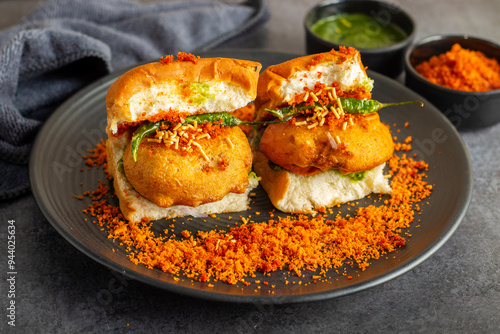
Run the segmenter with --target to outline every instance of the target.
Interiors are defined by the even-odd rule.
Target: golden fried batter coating
[[[248,185],[248,175],[252,162],[252,154],[245,134],[237,127],[226,127],[214,138],[209,139],[205,138],[198,141],[209,160],[208,162],[197,147],[190,153],[186,153],[179,149],[169,148],[161,144],[152,143],[144,139],[139,148],[137,156],[137,163],[133,161],[129,144],[123,155],[123,164],[125,175],[136,191],[157,205],[163,207],[169,207],[175,205],[197,206],[206,203],[220,201],[228,192],[243,193]]]
[[[313,175],[329,169],[338,169],[344,174],[369,170],[385,162],[392,156],[394,147],[389,129],[381,123],[377,112],[366,115],[356,115],[346,116],[353,118],[354,124],[349,124],[344,131],[342,121],[332,126],[324,125],[309,129],[305,125],[297,126],[288,122],[268,125],[263,134],[259,146],[260,150],[272,162],[294,173],[304,175]],[[340,141],[340,145],[336,140],[336,135]]]

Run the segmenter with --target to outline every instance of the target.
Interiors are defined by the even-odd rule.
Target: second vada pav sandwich
[[[257,89],[256,110],[256,121],[263,121],[276,118],[294,117],[286,122],[261,126],[256,130],[252,144],[254,152],[254,170],[261,179],[260,183],[277,209],[290,213],[309,213],[331,206],[362,198],[371,193],[391,194],[391,189],[388,180],[383,173],[385,163],[392,157],[394,148],[393,140],[388,127],[381,122],[377,111],[382,107],[416,102],[383,104],[371,99],[373,81],[367,76],[358,51],[354,49],[341,47],[339,50],[296,58],[280,64],[268,67],[260,76]]]
[[[247,137],[237,125],[244,123],[232,116],[231,112],[252,102],[256,95],[256,87],[261,64],[257,62],[225,58],[201,58],[185,53],[179,53],[176,59],[172,56],[131,69],[116,80],[110,87],[106,95],[107,118],[107,148],[108,172],[113,178],[113,185],[124,217],[131,221],[152,220],[190,215],[201,216],[214,213],[243,211],[247,209],[249,192],[258,185],[258,179],[252,171],[252,154]]]

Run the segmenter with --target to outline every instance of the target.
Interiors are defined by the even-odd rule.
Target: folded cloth
[[[143,4],[121,0],[51,0],[42,4],[19,25],[0,33],[0,175],[0,200],[14,198],[29,191],[28,161],[31,147],[37,132],[49,116],[61,103],[78,90],[111,71],[142,61],[158,58],[167,54],[208,50],[265,22],[269,16],[264,0],[186,1]]]

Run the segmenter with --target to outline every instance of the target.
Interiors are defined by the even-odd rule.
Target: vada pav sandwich
[[[251,171],[252,155],[247,137],[238,126],[241,122],[229,113],[244,106],[255,99],[257,82],[261,64],[250,61],[222,58],[211,58],[201,59],[190,54],[179,53],[176,60],[171,56],[132,69],[121,76],[110,87],[106,95],[107,118],[107,148],[108,172],[113,178],[113,184],[123,215],[130,221],[151,220],[189,215],[198,216],[216,213],[242,211],[247,209],[249,191],[258,185],[258,180]]]
[[[384,164],[393,154],[394,144],[388,127],[381,123],[377,110],[388,105],[370,99],[373,82],[367,75],[361,61],[359,52],[352,48],[340,50],[297,58],[268,68],[260,75],[257,91],[256,108],[257,122],[275,118],[294,117],[286,122],[262,126],[257,130],[252,143],[254,151],[254,170],[261,179],[260,183],[277,209],[290,213],[307,213],[330,206],[362,198],[371,193],[391,194],[391,189],[388,180],[383,174]]]

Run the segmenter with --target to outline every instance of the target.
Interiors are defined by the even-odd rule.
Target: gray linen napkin
[[[44,3],[18,25],[0,33],[0,200],[14,198],[29,191],[28,161],[31,147],[37,132],[53,111],[65,100],[77,91],[107,73],[138,62],[161,57],[167,54],[176,54],[180,51],[187,52],[208,50],[265,22],[269,16],[264,0],[230,1],[187,1],[155,3],[146,5],[122,0],[51,0]]]

